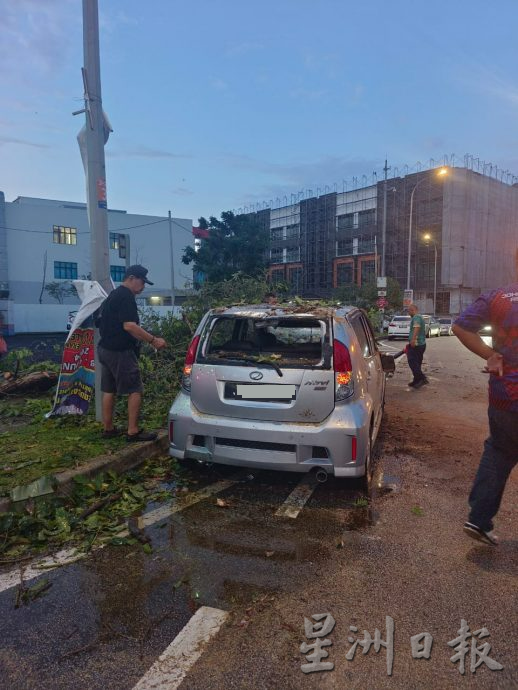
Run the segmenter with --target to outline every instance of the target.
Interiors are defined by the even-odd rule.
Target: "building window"
[[[77,263],[73,262],[68,262],[54,261],[54,279],[63,279],[70,280],[77,279],[78,275],[77,270]]]
[[[370,209],[368,210],[360,211],[358,215],[358,223],[359,227],[364,227],[368,225],[374,225],[376,222],[376,209]]]
[[[336,274],[336,283],[337,287],[343,285],[352,285],[354,281],[353,278],[353,272],[354,268],[352,263],[345,264],[338,264]]]
[[[146,298],[145,297],[145,302],[146,306],[156,307],[157,306],[172,306],[172,296],[151,296]],[[176,299],[175,302],[176,304]]]
[[[298,239],[300,236],[300,228],[298,224],[294,224],[292,225],[288,225],[286,229],[286,238],[289,239],[294,239],[294,238]]]
[[[370,260],[368,261],[361,261],[361,285],[374,282],[375,276],[375,260]]]
[[[77,229],[69,227],[59,226],[53,225],[53,241],[54,243],[70,245],[77,245]]]
[[[119,249],[119,237],[120,237],[118,233],[110,233],[110,248],[115,250]]]
[[[337,217],[337,230],[352,229],[354,226],[354,213],[350,213],[338,216]]]
[[[294,247],[287,247],[286,250],[286,263],[291,263],[295,262],[300,261],[300,247],[296,246]]]
[[[374,237],[360,237],[358,243],[358,253],[363,254],[374,254],[376,246]]]
[[[280,228],[272,228],[271,231],[271,240],[274,241],[282,240],[283,238],[283,229],[282,227]]]
[[[284,269],[277,269],[271,271],[271,277],[270,279],[272,284],[281,283],[284,281]]]
[[[289,269],[289,281],[292,291],[296,293],[302,291],[302,277],[303,273],[302,268],[298,267],[297,268]]]
[[[418,263],[417,268],[417,277],[418,281],[429,281],[433,280],[434,272],[434,263],[422,263]]]
[[[282,248],[278,248],[276,249],[272,248],[270,253],[271,259],[271,263],[283,263],[283,250]]]
[[[336,256],[345,256],[353,254],[353,243],[352,239],[342,239],[337,241],[336,246]]]
[[[114,282],[122,282],[124,279],[126,268],[125,266],[111,265],[110,268],[110,273],[111,277]]]

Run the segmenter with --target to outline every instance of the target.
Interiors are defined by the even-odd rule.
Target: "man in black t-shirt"
[[[128,395],[128,416],[127,441],[134,442],[154,440],[158,434],[145,432],[137,427],[142,397],[142,384],[137,356],[140,341],[149,343],[157,350],[166,347],[166,341],[162,338],[154,336],[140,327],[137,307],[135,297],[143,291],[145,284],[154,285],[147,278],[148,270],[139,264],[126,269],[125,278],[121,285],[110,293],[102,306],[100,325],[100,340],[98,348],[99,361],[102,367],[101,376],[101,389],[103,393],[102,408],[104,431],[103,435],[108,438],[118,435],[118,430],[113,427],[113,418],[116,395]]]

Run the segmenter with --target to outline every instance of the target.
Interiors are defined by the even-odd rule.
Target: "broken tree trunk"
[[[9,379],[0,384],[0,397],[16,394],[21,394],[33,392],[42,392],[48,390],[57,383],[58,378],[58,374],[53,372],[43,371],[41,372],[33,372],[29,374],[23,375],[17,378]]]

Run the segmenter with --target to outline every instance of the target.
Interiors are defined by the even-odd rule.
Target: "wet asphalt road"
[[[131,688],[189,620],[198,606],[205,605],[227,610],[246,605],[261,596],[304,588],[304,580],[315,566],[331,558],[345,528],[356,529],[367,527],[375,518],[371,507],[354,505],[362,496],[360,489],[332,479],[325,484],[315,484],[315,492],[297,520],[277,517],[275,513],[300,479],[291,474],[237,472],[231,468],[212,471],[193,469],[193,492],[222,479],[236,478],[236,484],[217,495],[226,503],[224,507],[218,506],[215,498],[201,502],[158,523],[146,531],[152,539],[153,555],[146,555],[140,547],[106,547],[91,554],[85,561],[43,574],[52,584],[46,595],[15,609],[17,587],[0,594],[0,635],[4,641],[0,656],[0,687],[13,690],[45,687],[95,690],[108,687],[114,690]],[[318,511],[320,519],[314,520],[313,511]]]
[[[316,485],[310,499],[295,520],[275,515],[300,479],[293,474],[193,467],[189,492],[195,493],[222,480],[234,483],[213,496],[151,525],[145,530],[152,540],[153,554],[145,554],[141,547],[108,547],[92,552],[84,561],[42,574],[53,584],[44,595],[16,609],[16,586],[0,593],[0,687],[11,690],[41,688],[131,690],[200,606],[211,606],[236,613],[219,648],[217,639],[183,683],[181,688],[316,687],[347,687],[364,687],[427,688],[433,685],[412,677],[399,668],[399,680],[390,685],[378,671],[379,682],[354,683],[351,674],[321,677],[301,675],[299,646],[304,638],[300,611],[289,617],[296,601],[307,616],[326,604],[338,619],[355,621],[354,613],[383,597],[383,586],[403,585],[408,592],[398,604],[377,604],[380,623],[389,612],[396,616],[398,625],[412,620],[417,633],[423,616],[431,624],[433,607],[461,609],[464,615],[486,605],[461,588],[461,599],[447,577],[437,574],[443,546],[436,546],[431,538],[424,552],[413,554],[407,521],[412,506],[418,501],[430,512],[426,496],[408,498],[405,492],[424,492],[435,482],[432,474],[424,483],[417,470],[403,468],[401,459],[382,452],[378,462],[377,485],[368,503],[356,485],[332,479]],[[441,338],[429,344],[429,397],[441,395],[438,381],[466,380],[465,389],[483,400],[485,377],[480,375],[481,365],[473,358],[468,370],[462,349],[455,338]],[[293,655],[275,660],[272,648],[261,662],[253,657],[271,637],[268,619],[261,626],[261,611],[269,607],[287,622],[281,633]],[[456,673],[451,684],[439,679],[432,687],[513,688],[517,660],[502,681],[497,674],[464,679]],[[499,603],[502,626],[506,611],[516,611],[516,595]],[[384,568],[395,556],[401,570],[394,582]],[[483,551],[471,564],[490,571],[493,567]],[[422,597],[411,595],[413,577],[423,581]],[[338,585],[337,577],[344,582],[345,600],[330,596]],[[405,367],[399,364],[394,386],[408,375]],[[501,573],[504,578],[511,577],[510,554]],[[409,500],[402,521],[396,503]],[[456,566],[445,564],[445,573],[466,567],[461,560]],[[444,401],[444,416],[451,415],[455,404]],[[390,434],[391,415],[390,400],[384,434]],[[484,412],[477,398],[471,414],[478,415]],[[395,545],[403,540],[406,566]],[[427,540],[425,521],[421,521],[421,539]],[[446,515],[457,507],[447,504],[440,511]],[[438,576],[442,591],[429,588]],[[371,628],[364,615],[357,626]],[[384,585],[376,584],[379,573],[384,573]],[[405,472],[405,491],[401,495],[401,477]],[[385,663],[371,654],[370,663]],[[398,342],[386,345],[399,350]],[[355,570],[352,582],[347,576]]]

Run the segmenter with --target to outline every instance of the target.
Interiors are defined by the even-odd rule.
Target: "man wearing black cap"
[[[147,342],[157,350],[166,347],[166,341],[149,333],[140,326],[135,296],[142,292],[146,284],[154,285],[147,277],[148,270],[140,265],[133,265],[126,270],[125,277],[121,285],[111,292],[103,304],[100,325],[99,360],[102,366],[101,379],[101,389],[103,393],[102,408],[104,429],[103,436],[109,438],[118,435],[118,430],[113,427],[113,418],[116,395],[128,395],[128,424],[126,440],[130,442],[150,441],[155,439],[157,434],[139,430],[138,421],[142,396],[142,384],[137,356],[138,352],[138,341]]]

